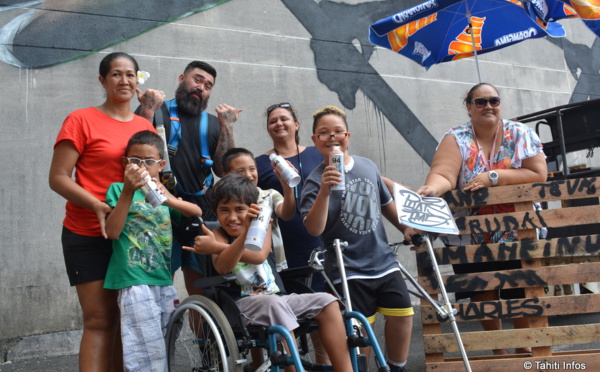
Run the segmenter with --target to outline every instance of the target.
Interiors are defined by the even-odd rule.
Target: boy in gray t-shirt
[[[321,237],[325,247],[331,246],[334,239],[340,239],[349,242],[344,252],[344,260],[350,294],[355,309],[365,315],[372,324],[378,311],[386,317],[386,340],[398,340],[391,344],[387,344],[388,362],[392,372],[404,371],[409,349],[413,314],[409,295],[395,256],[389,247],[381,216],[387,219],[404,234],[409,242],[415,231],[399,222],[394,201],[375,164],[368,159],[349,154],[347,150],[350,136],[344,111],[332,106],[328,106],[313,114],[313,141],[326,160],[333,146],[339,146],[344,153],[345,190],[333,191],[329,187],[339,184],[342,180],[335,168],[324,163],[311,172],[304,185],[301,202],[301,213],[308,232],[312,235]],[[325,271],[339,288],[341,280],[334,252],[328,251],[325,258]]]

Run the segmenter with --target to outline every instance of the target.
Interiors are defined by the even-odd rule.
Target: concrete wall
[[[346,108],[352,134],[351,152],[373,159],[386,176],[415,188],[423,183],[437,141],[448,127],[468,120],[461,102],[465,93],[477,80],[475,60],[469,59],[433,66],[429,71],[392,52],[371,46],[367,39],[369,24],[419,1],[349,1],[280,0],[180,1],[175,6],[161,0],[88,2],[83,0],[23,2],[4,0],[0,9],[0,77],[1,126],[0,155],[4,165],[0,185],[1,204],[0,221],[0,340],[80,328],[81,318],[75,290],[68,285],[59,240],[65,201],[48,188],[47,177],[54,140],[64,118],[71,110],[103,103],[103,92],[97,78],[98,62],[110,51],[124,51],[135,56],[142,68],[153,75],[143,88],[153,87],[173,95],[178,75],[190,60],[203,59],[218,68],[217,81],[208,110],[223,102],[244,109],[235,128],[235,142],[259,155],[271,147],[265,128],[264,108],[275,102],[290,101],[300,114],[302,144],[310,145],[311,113],[327,104]],[[569,36],[561,40],[533,39],[480,57],[483,80],[494,83],[502,92],[504,116],[508,118],[575,101],[600,97],[600,41],[577,19],[563,22]],[[413,256],[407,253],[401,259],[412,269]],[[587,160],[580,153],[574,163]],[[390,231],[392,242],[401,238]]]

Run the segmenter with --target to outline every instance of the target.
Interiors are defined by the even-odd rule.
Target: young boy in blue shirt
[[[115,289],[119,291],[118,299],[121,316],[121,336],[123,345],[124,369],[128,371],[168,371],[164,338],[169,317],[179,303],[172,281],[171,270],[172,219],[179,220],[182,214],[188,217],[201,215],[201,210],[197,205],[173,197],[158,180],[159,173],[164,165],[164,143],[156,133],[149,131],[141,131],[131,137],[126,148],[126,155],[121,159],[125,170],[123,183],[113,183],[107,191],[106,203],[113,208],[106,221],[106,231],[109,238],[113,240],[113,250],[104,285],[108,289]],[[148,182],[143,177],[149,175],[168,199],[160,206],[155,208],[147,202],[140,188]]]

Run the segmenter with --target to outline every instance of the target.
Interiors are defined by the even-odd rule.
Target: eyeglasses
[[[488,99],[484,98],[479,98],[475,99],[469,103],[476,104],[474,105],[478,108],[483,108],[487,105],[488,101],[492,107],[497,107],[499,106],[501,102],[501,98],[499,97],[492,97]]]
[[[291,104],[286,102],[282,102],[284,103],[275,104],[268,107],[266,112],[267,114],[268,117],[272,111],[277,108],[291,108]]]
[[[348,134],[347,132],[338,132],[332,134],[326,133],[316,134],[317,137],[320,141],[325,142],[329,141],[333,139],[340,141],[346,138],[347,138]]]
[[[150,168],[155,166],[163,160],[161,159],[157,159],[159,160],[153,159],[141,159],[134,157],[127,157],[128,162],[129,164],[133,164],[139,166],[143,163],[146,168]]]

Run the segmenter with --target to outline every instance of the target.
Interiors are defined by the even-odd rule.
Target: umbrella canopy
[[[550,35],[556,37],[563,37],[566,33],[560,24],[552,22],[546,23],[531,16],[519,1],[501,0],[430,0],[372,24],[370,28],[370,41],[375,44],[395,51],[415,61],[428,69],[435,64],[470,57],[489,52],[532,38],[538,38]]]
[[[523,0],[523,4],[531,17],[543,23],[568,18],[581,18],[584,23],[596,36],[600,37],[600,0]]]

